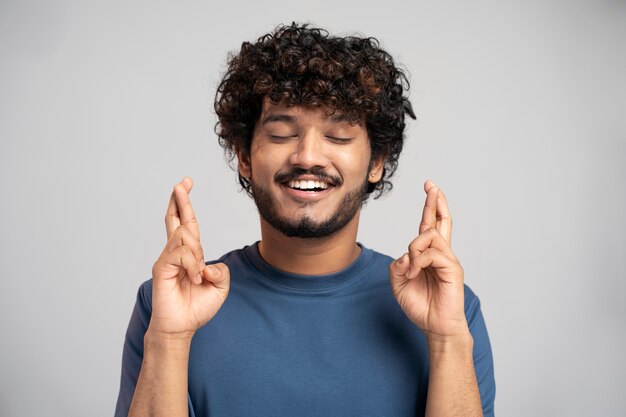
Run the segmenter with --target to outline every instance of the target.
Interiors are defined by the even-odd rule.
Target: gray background
[[[409,124],[407,143],[391,196],[369,203],[363,213],[359,240],[371,247],[398,257],[416,234],[423,201],[422,182],[432,177],[447,193],[455,223],[453,247],[465,267],[467,283],[480,295],[494,350],[498,391],[495,410],[499,416],[625,416],[626,327],[625,278],[626,228],[626,5],[624,1],[550,1],[396,2],[328,1],[300,2],[271,0],[255,2],[66,1],[1,1],[0,6],[0,248],[0,416],[112,416],[118,388],[123,338],[139,283],[146,279],[165,242],[163,218],[171,187],[186,174],[196,181],[192,196],[208,258],[259,239],[258,217],[251,201],[238,191],[234,172],[227,166],[213,132],[212,98],[228,52],[283,23],[308,20],[339,34],[360,33],[376,37],[408,70],[412,84],[411,98],[420,121]]]

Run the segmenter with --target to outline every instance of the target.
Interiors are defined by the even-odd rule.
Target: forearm
[[[473,340],[469,330],[466,335],[444,340],[440,339],[429,340],[430,369],[429,378],[429,384],[426,411],[426,417],[450,417],[454,416],[473,417],[483,417],[482,406],[473,363]]]
[[[188,417],[187,399],[188,395],[188,364],[191,336],[179,337],[169,337],[153,335],[149,329],[144,338],[144,355],[141,370],[135,390],[128,417],[156,417],[160,416],[173,417]]]

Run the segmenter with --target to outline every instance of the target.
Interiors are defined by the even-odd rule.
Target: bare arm
[[[188,417],[188,406],[187,401],[188,391],[187,387],[189,350],[191,342],[191,336],[171,337],[164,335],[155,335],[148,330],[144,338],[144,355],[141,370],[129,412],[129,417],[149,416]]]
[[[203,252],[200,242],[198,225],[188,195],[192,186],[191,178],[186,178],[174,187],[165,219],[167,235],[167,244],[152,269],[152,313],[149,326],[144,337],[144,351],[141,369],[129,411],[129,417],[179,417],[188,416],[188,365],[191,340],[196,330],[208,322],[220,309],[228,294],[230,281],[228,268],[225,264],[205,265]]]
[[[411,242],[407,252],[390,265],[390,279],[394,296],[409,319],[423,331],[428,341],[430,362],[429,385],[426,410],[427,417],[450,417],[454,416],[473,417],[483,416],[482,407],[473,361],[473,340],[467,324],[464,308],[464,296],[463,269],[450,247],[452,223],[445,196],[433,182],[426,182],[424,188],[427,195],[418,237]]]
[[[433,342],[429,340],[430,370],[426,413],[426,417],[457,416],[469,417],[474,416],[482,416],[482,406],[474,368],[472,349],[473,349],[473,340],[468,330],[467,335],[450,340]]]

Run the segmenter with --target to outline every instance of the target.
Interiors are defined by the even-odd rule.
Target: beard
[[[260,215],[264,220],[274,228],[288,237],[309,238],[321,238],[329,236],[344,228],[356,215],[366,199],[368,185],[367,176],[362,184],[356,189],[347,193],[334,212],[326,220],[316,221],[305,215],[297,219],[291,219],[281,216],[276,208],[277,206],[271,195],[264,189],[256,184],[251,180],[252,195]]]

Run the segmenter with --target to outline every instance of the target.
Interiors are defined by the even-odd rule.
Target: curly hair
[[[331,37],[326,30],[293,23],[288,26],[278,26],[272,33],[262,36],[254,43],[244,42],[239,53],[228,57],[228,68],[217,89],[214,106],[218,119],[215,130],[230,162],[234,159],[238,148],[249,154],[255,125],[261,113],[263,100],[266,96],[275,104],[282,102],[289,106],[299,105],[321,107],[328,115],[340,110],[355,122],[364,116],[370,143],[372,161],[383,156],[385,160],[382,178],[376,183],[368,183],[367,195],[374,193],[374,199],[393,187],[389,179],[396,171],[404,140],[405,113],[415,120],[415,115],[407,97],[409,82],[403,71],[396,66],[391,55],[381,48],[377,39],[352,36],[344,37]],[[249,180],[239,175],[239,183],[250,195],[251,185]]]

